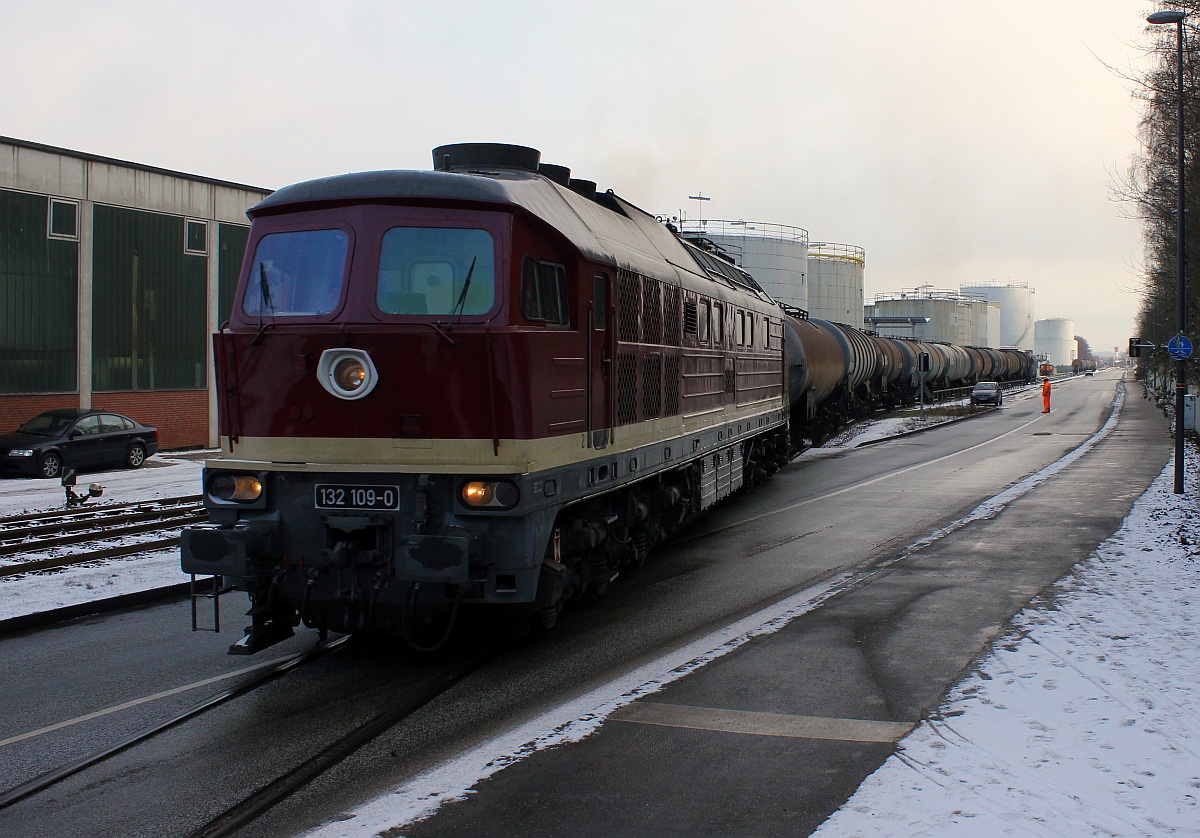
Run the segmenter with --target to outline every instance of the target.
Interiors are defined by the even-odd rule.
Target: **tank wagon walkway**
[[[467,799],[446,804],[429,818],[388,833],[420,838],[451,835],[504,836],[519,834],[590,836],[635,835],[805,835],[815,829],[896,749],[896,741],[933,709],[1017,612],[1117,529],[1132,504],[1168,462],[1169,441],[1160,415],[1131,388],[1115,428],[1089,452],[991,517],[970,523],[892,563],[863,584],[847,589],[775,632],[755,638],[718,659],[615,711],[594,733],[577,742],[537,752],[476,785]],[[364,834],[371,817],[355,818],[321,828],[320,834]]]

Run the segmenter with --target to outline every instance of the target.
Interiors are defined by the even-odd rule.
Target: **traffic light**
[[[1141,339],[1138,337],[1133,337],[1129,339],[1128,357],[1133,358],[1138,358],[1141,354]]]

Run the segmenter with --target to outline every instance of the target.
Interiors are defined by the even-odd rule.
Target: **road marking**
[[[129,701],[21,734],[0,740],[0,747],[37,737],[58,730],[176,695],[238,676],[276,665],[288,659],[284,658],[254,665]]]
[[[675,728],[765,736],[870,743],[894,743],[911,731],[914,723],[808,716],[725,709],[716,709],[642,701],[626,705],[611,714],[610,720]]]

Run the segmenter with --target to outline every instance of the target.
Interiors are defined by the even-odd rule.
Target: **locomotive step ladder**
[[[221,575],[206,577],[191,574],[189,592],[191,604],[192,631],[211,631],[218,634],[220,630],[220,596],[234,590],[234,586],[225,586]],[[199,610],[199,601],[205,599],[212,599],[212,627],[200,626],[198,618]]]

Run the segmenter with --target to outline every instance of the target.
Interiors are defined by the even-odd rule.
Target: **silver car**
[[[986,404],[992,404],[998,407],[1003,403],[1003,392],[999,384],[995,382],[979,382],[973,388],[970,395],[970,400],[972,405]]]

